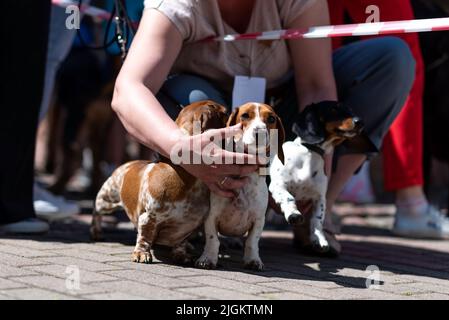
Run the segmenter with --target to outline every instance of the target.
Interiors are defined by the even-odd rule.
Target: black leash
[[[122,62],[126,58],[128,50],[127,47],[129,35],[134,35],[136,31],[132,22],[128,15],[126,7],[125,0],[115,0],[111,13],[111,17],[107,21],[103,44],[96,46],[92,46],[86,43],[79,30],[77,30],[77,34],[80,41],[83,46],[89,49],[96,50],[106,50],[115,43],[117,43],[121,53]],[[114,35],[112,39],[108,39],[109,32],[113,21],[115,24],[115,31]],[[83,0],[78,0],[78,6],[81,10]]]

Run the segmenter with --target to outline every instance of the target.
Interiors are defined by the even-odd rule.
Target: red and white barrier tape
[[[219,37],[210,37],[205,41],[223,41],[254,40],[268,40],[291,39],[311,39],[339,37],[358,36],[383,35],[411,33],[449,30],[449,18],[436,18],[434,19],[428,19],[410,20],[385,22],[343,25],[313,27],[308,29],[297,29],[279,30],[255,33],[227,35]]]
[[[269,40],[292,39],[311,39],[340,37],[357,36],[384,35],[425,32],[449,30],[449,18],[445,18],[423,19],[385,22],[357,24],[326,26],[322,26],[305,29],[293,29],[241,34],[234,34],[216,37],[209,37],[201,41],[223,41],[227,42],[243,40]],[[109,19],[112,15],[107,11],[96,7],[85,5],[81,5],[81,11],[87,15],[105,20]],[[70,0],[52,0],[53,4],[64,7],[71,5],[78,5],[78,1]]]

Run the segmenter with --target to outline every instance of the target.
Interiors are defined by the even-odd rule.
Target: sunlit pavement
[[[336,211],[342,216],[343,233],[340,237],[344,252],[339,259],[331,259],[308,257],[299,254],[291,245],[292,236],[290,231],[264,231],[260,250],[266,269],[263,273],[249,272],[241,266],[242,250],[224,249],[218,270],[203,270],[166,264],[164,249],[151,265],[139,264],[130,261],[135,239],[135,232],[131,224],[124,219],[116,225],[110,225],[104,242],[90,243],[88,233],[90,218],[88,214],[79,215],[74,221],[52,224],[52,230],[47,235],[36,237],[21,237],[0,235],[0,299],[212,299],[444,299],[449,300],[449,241],[411,240],[394,237],[389,231],[393,220],[393,207],[386,205],[374,205],[359,207],[339,205]]]

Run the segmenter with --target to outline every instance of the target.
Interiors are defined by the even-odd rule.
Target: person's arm
[[[112,105],[128,132],[143,144],[169,158],[172,150],[176,147],[185,146],[189,148],[193,145],[199,145],[203,148],[209,143],[212,135],[227,136],[235,135],[239,130],[238,128],[230,128],[211,130],[204,134],[190,137],[183,135],[175,123],[168,115],[158,101],[155,96],[161,87],[181,49],[183,39],[173,23],[164,15],[156,10],[145,10],[137,33],[134,39],[126,60],[117,79],[113,97]],[[234,197],[232,190],[241,188],[246,184],[247,180],[244,176],[258,169],[258,165],[206,165],[202,164],[196,165],[182,164],[184,168],[193,175],[206,183],[211,190],[225,197]],[[218,159],[222,159],[226,164],[228,159],[238,159],[246,162],[231,162],[235,163],[255,163],[255,157],[251,155],[228,152],[214,145],[213,155]]]
[[[145,10],[137,33],[124,64],[116,81],[112,105],[128,132],[143,144],[167,157],[169,156],[171,148],[175,145],[181,136],[180,130],[164,110],[155,97],[162,85],[183,45],[181,35],[173,24],[161,13],[155,10]]]
[[[289,43],[293,65],[300,110],[309,104],[327,100],[332,101],[337,101],[338,99],[332,63],[332,48],[330,39],[303,39],[301,40],[290,40]],[[327,1],[319,0],[293,21],[293,24],[287,27],[298,29],[316,26],[329,25],[330,21],[329,17]]]

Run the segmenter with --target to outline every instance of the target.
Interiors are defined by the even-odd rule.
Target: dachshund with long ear
[[[205,222],[205,233],[206,243],[203,254],[196,262],[197,267],[206,269],[215,268],[217,263],[220,243],[218,237],[218,232],[225,236],[240,237],[248,232],[243,257],[245,267],[254,270],[263,270],[263,264],[259,255],[258,243],[265,223],[265,215],[268,203],[268,190],[265,177],[257,172],[249,175],[248,182],[239,192],[234,199],[224,198],[212,193],[210,200],[210,212]],[[272,108],[268,105],[257,103],[248,103],[235,110],[228,120],[228,127],[237,124],[242,124],[242,134],[234,137],[234,142],[246,152],[259,155],[276,154],[279,149],[279,158],[284,158],[282,150],[285,134],[281,121]],[[276,150],[270,150],[273,130],[278,130]],[[225,187],[229,178],[225,178],[221,183]]]
[[[229,127],[241,123],[244,136],[236,135],[234,139],[241,142],[245,146],[250,146],[256,143],[258,135],[263,134],[266,130],[269,140],[269,146],[261,145],[258,151],[266,151],[265,155],[269,157],[273,157],[277,154],[278,158],[284,163],[284,154],[282,149],[282,145],[285,141],[285,131],[281,119],[270,106],[263,104],[247,104],[239,108],[236,108],[230,116],[227,125]],[[257,105],[264,106],[261,108],[256,108],[256,112],[248,111],[248,105]],[[275,147],[276,151],[274,154],[270,151],[271,147]],[[250,118],[252,117],[259,118],[255,120]]]
[[[152,245],[157,244],[172,247],[172,257],[175,262],[181,264],[189,263],[191,258],[187,252],[187,239],[194,232],[201,227],[209,211],[210,191],[204,183],[187,172],[180,166],[174,164],[168,159],[162,159],[157,163],[151,163],[147,161],[135,161],[127,163],[118,168],[104,184],[96,197],[91,229],[91,236],[93,240],[101,239],[101,223],[102,215],[111,213],[117,209],[123,208],[138,231],[135,249],[132,255],[132,261],[140,263],[152,263]],[[185,107],[180,113],[176,121],[179,128],[187,135],[202,133],[211,129],[218,129],[225,126],[227,119],[226,108],[212,101],[200,101]]]
[[[305,108],[296,121],[293,130],[298,136],[294,141],[284,143],[283,147],[287,160],[284,165],[278,158],[274,160],[270,168],[271,181],[269,189],[274,200],[280,207],[287,221],[293,225],[303,223],[303,217],[296,205],[296,201],[312,201],[313,207],[309,236],[312,248],[306,248],[315,251],[327,252],[330,248],[323,233],[323,225],[326,208],[326,196],[328,180],[324,170],[324,155],[331,152],[335,146],[360,135],[363,128],[361,121],[352,113],[350,109],[338,103],[329,101],[311,105]]]

